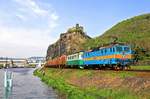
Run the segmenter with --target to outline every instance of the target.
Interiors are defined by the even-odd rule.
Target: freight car
[[[62,55],[62,56],[52,59],[48,60],[46,64],[47,67],[53,67],[57,68],[60,67],[65,67],[66,65],[66,60],[67,56],[66,55]]]

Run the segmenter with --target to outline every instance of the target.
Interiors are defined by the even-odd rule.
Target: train
[[[60,68],[58,67],[74,68],[78,68],[82,69],[87,68],[108,68],[117,70],[124,69],[130,69],[130,65],[132,64],[133,60],[132,55],[133,57],[133,52],[130,46],[125,44],[110,44],[106,46],[99,47],[95,49],[87,51],[82,51],[74,53],[70,55],[63,55],[59,57],[53,59],[49,59],[45,65],[45,66],[49,67],[53,67]]]

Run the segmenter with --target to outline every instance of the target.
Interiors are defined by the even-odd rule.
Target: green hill
[[[144,61],[144,64],[150,64],[150,62],[147,60],[150,60],[149,56],[150,50],[150,14],[144,14],[142,15],[133,17],[133,18],[128,19],[121,22],[120,22],[107,31],[102,35],[98,37],[94,38],[90,40],[88,40],[88,42],[84,44],[84,48],[87,49],[89,49],[100,46],[104,44],[109,43],[115,38],[118,38],[118,42],[123,42],[132,45],[132,48],[137,51],[140,60]]]

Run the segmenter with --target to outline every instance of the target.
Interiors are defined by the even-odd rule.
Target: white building
[[[29,64],[40,64],[38,63],[44,64],[44,63],[46,59],[45,57],[31,57],[27,59]]]

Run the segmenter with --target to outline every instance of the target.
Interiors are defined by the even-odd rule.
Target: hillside
[[[107,31],[102,35],[90,40],[84,44],[84,48],[87,49],[88,49],[100,46],[104,44],[109,43],[115,39],[113,38],[118,38],[118,42],[122,42],[127,43],[131,45],[133,49],[137,50],[141,50],[137,52],[140,53],[140,55],[140,59],[146,61],[150,59],[148,56],[149,56],[150,50],[150,18],[150,14],[144,14],[142,15],[133,17],[133,18],[128,19],[121,22],[120,22]],[[144,50],[144,54],[145,55],[141,55],[142,54],[142,50]],[[147,63],[150,64],[150,62]],[[145,53],[146,51],[146,55]]]

